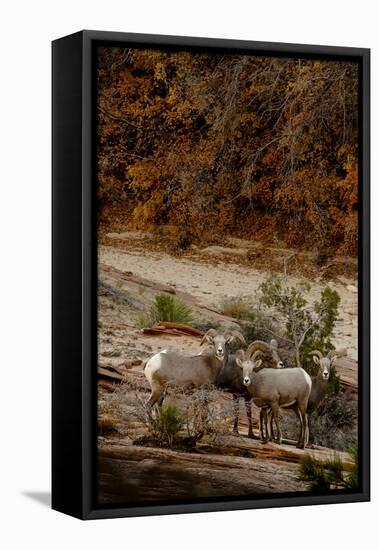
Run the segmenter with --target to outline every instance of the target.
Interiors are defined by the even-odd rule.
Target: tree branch
[[[116,121],[129,125],[137,129],[142,129],[142,127],[137,125],[122,117],[120,117],[114,114],[99,106],[98,105],[98,110],[113,120]]]

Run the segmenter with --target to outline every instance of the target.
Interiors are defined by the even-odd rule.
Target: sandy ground
[[[254,294],[260,283],[267,278],[268,273],[241,266],[236,263],[216,263],[210,256],[209,261],[203,256],[200,260],[184,258],[177,258],[161,252],[157,253],[147,251],[119,249],[113,246],[99,246],[99,262],[126,272],[131,272],[154,282],[171,286],[181,291],[190,293],[206,306],[210,306],[219,309],[222,302],[226,297],[242,297],[253,299]],[[334,336],[334,343],[337,348],[346,348],[348,356],[352,359],[357,359],[357,324],[358,298],[356,282],[352,280],[344,279],[340,277],[339,282],[330,282],[329,285],[337,290],[341,297],[340,312],[340,317],[337,323]],[[311,303],[318,298],[326,283],[313,282],[308,298]],[[301,280],[289,275],[289,282],[295,283]]]

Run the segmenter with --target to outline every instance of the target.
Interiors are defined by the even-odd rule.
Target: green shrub
[[[157,294],[152,307],[152,314],[157,321],[165,321],[183,323],[190,323],[193,319],[193,315],[191,307],[171,295],[161,294]]]
[[[173,296],[165,294],[159,294],[155,296],[152,306],[148,312],[140,314],[137,318],[137,327],[142,328],[152,325],[161,321],[163,321],[190,324],[193,320],[193,313],[191,307]]]
[[[156,420],[153,425],[153,434],[159,441],[171,448],[177,439],[179,433],[183,426],[183,420],[176,406],[171,404],[167,404],[159,408]]]
[[[155,446],[175,448],[193,448],[206,435],[213,443],[217,442],[219,437],[230,433],[234,412],[232,400],[220,401],[219,390],[198,389],[188,392],[187,388],[175,388],[175,398],[167,392],[168,403],[160,407],[156,406],[152,409],[139,394],[135,394],[135,402],[132,417],[141,423],[147,430],[148,436],[144,435],[136,441]]]
[[[354,461],[353,465],[350,472],[346,471],[340,458],[336,456],[331,460],[324,462],[319,461],[307,454],[302,457],[300,464],[300,472],[299,479],[308,483],[311,490],[316,491],[322,491],[334,489],[357,489],[359,484],[358,463],[358,451],[357,442],[353,443],[349,451]]]
[[[257,307],[252,307],[249,312],[248,321],[242,328],[244,336],[247,342],[251,342],[255,340],[262,340],[267,341],[280,336],[280,330],[273,317],[264,312]]]
[[[354,462],[354,466],[347,479],[349,487],[355,489],[359,487],[359,454],[358,443],[355,439],[350,445],[348,451]]]
[[[134,411],[134,417],[143,424],[147,430],[150,436],[158,446],[169,447],[175,446],[179,439],[179,433],[184,424],[184,420],[178,408],[172,404],[165,404],[160,407],[152,408],[142,399],[136,394],[136,405]]]

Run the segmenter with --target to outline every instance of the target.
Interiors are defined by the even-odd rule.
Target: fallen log
[[[97,372],[100,377],[104,377],[109,379],[121,381],[125,381],[126,379],[124,375],[120,374],[109,369],[98,366],[97,371]]]
[[[160,335],[160,334],[176,336],[188,336],[192,337],[201,338],[204,333],[199,330],[184,324],[179,323],[163,322],[158,323],[158,324],[142,329],[142,333],[148,335]]]
[[[198,337],[203,337],[204,333],[204,332],[189,325],[182,323],[169,322],[165,321],[160,321],[158,325],[168,329],[174,329],[179,330]]]
[[[107,381],[109,380],[100,379],[98,382],[99,387],[101,387],[109,391],[115,391],[115,390],[118,386],[115,382]]]
[[[126,368],[125,364],[114,365],[108,364],[98,363],[98,367],[104,371],[114,371],[119,374],[123,376]]]

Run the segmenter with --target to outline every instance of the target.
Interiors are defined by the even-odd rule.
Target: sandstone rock
[[[352,285],[347,285],[347,290],[349,290],[349,291],[354,293],[358,293],[358,288],[356,286]]]

